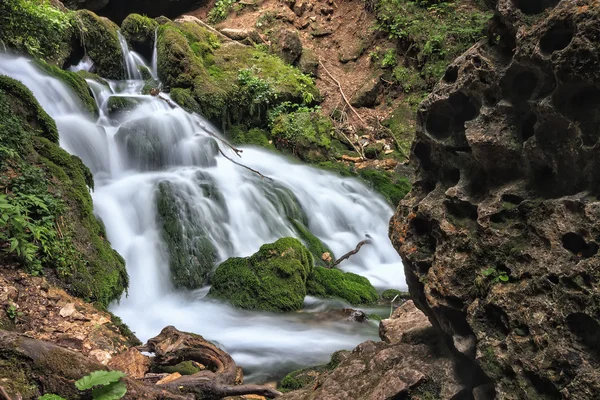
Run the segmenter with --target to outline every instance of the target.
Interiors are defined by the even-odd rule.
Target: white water
[[[113,247],[125,258],[130,279],[129,295],[111,307],[144,341],[155,335],[166,325],[174,325],[179,329],[195,332],[220,343],[251,376],[251,380],[264,380],[298,366],[326,362],[332,352],[344,348],[348,349],[365,340],[377,338],[377,325],[320,321],[314,312],[341,306],[339,302],[307,298],[305,312],[281,314],[251,312],[235,309],[226,304],[204,298],[208,288],[191,291],[174,291],[169,281],[168,255],[157,225],[155,195],[157,184],[162,181],[170,181],[192,206],[194,215],[202,217],[222,260],[232,256],[246,256],[255,252],[262,244],[272,242],[281,237],[294,235],[281,206],[268,200],[267,194],[286,188],[293,192],[307,215],[309,228],[339,256],[350,250],[368,233],[374,242],[340,265],[342,269],[365,275],[378,289],[405,287],[401,261],[387,238],[388,221],[394,211],[380,197],[356,180],[344,178],[293,162],[281,156],[257,148],[245,147],[241,162],[276,180],[273,184],[215,154],[213,139],[206,133],[218,131],[202,118],[168,106],[163,100],[137,94],[143,81],[111,82],[110,88],[88,81],[101,110],[101,117],[95,122],[85,115],[72,92],[60,82],[43,74],[27,59],[0,53],[0,73],[18,79],[31,89],[42,106],[57,122],[62,147],[81,158],[94,174],[97,189],[93,194],[95,212],[103,221]],[[117,93],[142,101],[133,111],[117,118],[106,114],[107,99]],[[135,146],[128,152],[123,144],[143,133],[158,133],[157,162]],[[198,185],[198,173],[203,181],[216,185],[224,200],[223,204],[205,195]],[[143,127],[125,140],[116,140],[117,132],[124,126]],[[136,71],[139,60],[125,53],[129,71]],[[221,149],[235,157],[227,147]]]

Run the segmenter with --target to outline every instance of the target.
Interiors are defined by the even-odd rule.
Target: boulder
[[[454,61],[432,93],[419,107],[416,137],[412,147],[411,162],[416,169],[416,181],[410,194],[401,202],[390,224],[390,239],[402,257],[409,289],[417,307],[425,312],[455,353],[472,363],[472,371],[483,370],[482,381],[473,383],[484,393],[492,382],[498,399],[545,398],[595,399],[600,386],[599,341],[596,333],[600,327],[600,247],[599,156],[600,118],[600,49],[597,45],[600,14],[597,1],[532,1],[498,0],[489,40],[478,44]]]
[[[382,340],[388,343],[394,344],[399,343],[413,343],[412,338],[428,339],[428,336],[438,336],[433,328],[426,315],[416,307],[413,301],[409,300],[404,303],[393,312],[389,319],[385,319],[380,322],[379,331],[379,335]]]
[[[272,39],[272,43],[274,51],[279,56],[287,63],[293,65],[298,61],[303,51],[302,43],[297,30],[283,29],[278,31]]]
[[[244,42],[244,41],[248,41],[251,43],[261,43],[262,41],[258,32],[254,29],[244,29],[226,28],[222,28],[218,31],[227,37],[233,40]]]
[[[121,24],[121,32],[126,39],[131,49],[139,53],[148,60],[151,60],[153,51],[156,33],[159,23],[153,19],[137,14],[130,14]]]
[[[346,272],[333,268],[315,267],[307,282],[307,294],[317,297],[324,298],[337,298],[348,302],[353,305],[370,304],[376,303],[379,297],[376,291],[367,278],[361,276],[353,273]]]
[[[212,286],[207,296],[224,300],[237,307],[248,309],[281,312],[301,309],[306,295],[306,282],[313,269],[313,258],[309,251],[295,238],[282,238],[274,243],[263,245],[258,252],[247,258],[234,257],[223,262],[216,270],[212,279]]]
[[[298,61],[297,67],[305,74],[309,75],[313,77],[318,77],[319,61],[316,55],[313,50],[307,48],[303,48],[302,53]]]
[[[368,79],[358,90],[351,100],[352,106],[357,107],[373,107],[378,104],[378,96],[381,90],[381,80],[380,76],[376,76]]]

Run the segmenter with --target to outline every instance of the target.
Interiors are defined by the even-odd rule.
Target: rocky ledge
[[[419,309],[423,310],[457,356],[483,372],[480,383],[493,382],[498,399],[594,399],[600,387],[600,254],[599,148],[600,124],[600,3],[596,0],[498,0],[488,41],[474,46],[449,67],[444,78],[419,108],[417,134],[412,149],[412,162],[417,170],[416,183],[390,223],[390,237],[403,259],[411,295]]]

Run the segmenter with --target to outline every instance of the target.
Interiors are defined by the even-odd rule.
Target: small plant
[[[482,275],[491,279],[494,283],[498,282],[502,282],[504,283],[509,282],[510,278],[506,271],[500,271],[493,267],[491,267],[482,271]]]
[[[10,304],[6,309],[6,311],[8,318],[14,322],[23,315],[23,313],[18,311],[17,306],[14,304]]]
[[[390,49],[385,52],[381,61],[381,67],[384,68],[392,68],[396,66],[397,64],[397,57],[396,50],[394,49]]]
[[[79,391],[84,391],[92,389],[92,399],[97,400],[118,400],[125,396],[127,392],[127,386],[120,380],[127,375],[119,371],[95,371],[90,374],[76,381],[75,385]],[[54,394],[46,394],[38,398],[38,400],[66,400],[63,398]]]
[[[228,16],[233,6],[237,0],[217,0],[213,7],[208,14],[208,22],[215,24],[224,21]]]

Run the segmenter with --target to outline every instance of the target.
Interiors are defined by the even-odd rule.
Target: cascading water
[[[168,250],[162,239],[157,214],[157,187],[168,182],[179,204],[185,206],[189,220],[194,221],[214,246],[219,262],[234,256],[247,256],[257,251],[260,246],[285,236],[296,236],[288,218],[289,208],[285,201],[297,202],[304,211],[308,228],[332,249],[338,256],[350,250],[369,233],[373,245],[364,246],[360,252],[341,264],[342,269],[364,275],[378,288],[405,287],[401,260],[387,239],[387,225],[393,210],[376,194],[359,182],[293,162],[281,156],[251,147],[243,148],[243,163],[272,178],[272,183],[218,155],[217,146],[221,145],[208,133],[216,134],[216,129],[201,117],[170,106],[163,100],[138,94],[143,81],[111,82],[108,87],[93,81],[88,82],[100,108],[100,117],[94,122],[85,114],[71,91],[59,81],[42,73],[26,58],[0,54],[0,73],[18,79],[30,88],[42,106],[57,122],[62,147],[81,158],[94,174],[97,186],[93,196],[95,211],[105,224],[108,237],[116,250],[125,258],[131,282],[128,295],[112,306],[112,311],[123,319],[142,340],[155,336],[165,325],[174,325],[179,329],[198,333],[221,344],[249,374],[249,380],[259,381],[269,379],[292,367],[326,362],[332,352],[344,348],[349,349],[365,339],[377,339],[377,324],[343,323],[315,318],[315,312],[341,306],[341,302],[307,298],[304,312],[280,314],[243,311],[217,301],[204,298],[208,288],[191,291],[174,290],[170,282]],[[109,115],[107,106],[110,96],[125,96],[138,103],[132,111]],[[125,44],[124,50],[129,72],[141,61],[130,55]],[[223,145],[222,152],[231,151]]]

